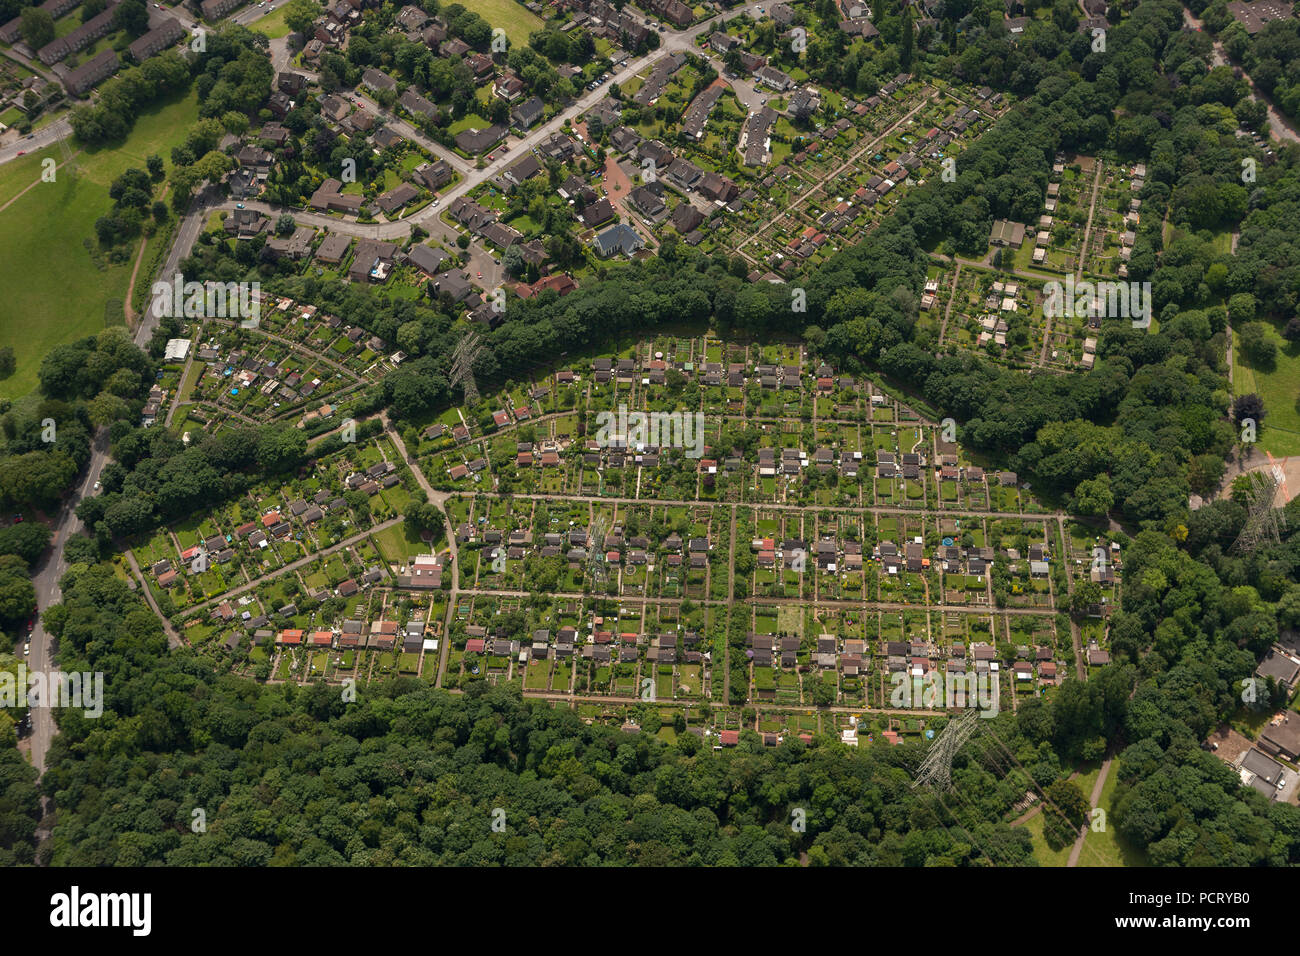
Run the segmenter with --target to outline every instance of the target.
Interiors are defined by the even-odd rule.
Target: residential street
[[[38,565],[33,579],[39,612],[62,600],[58,582],[68,567],[62,550],[69,539],[83,530],[83,524],[74,512],[82,498],[91,494],[108,459],[107,430],[101,430],[93,443],[91,457],[82,481],[65,503],[55,526],[50,549]],[[171,249],[161,271],[164,276],[174,273],[181,259],[188,255],[205,221],[206,209],[201,206],[192,210],[180,223]],[[45,767],[45,758],[56,729],[51,710],[41,707],[32,708],[31,754],[33,765],[42,773]],[[53,643],[39,619],[31,637],[32,644],[28,665],[33,670],[49,672],[53,664]],[[134,336],[134,341],[141,346],[147,344],[160,317],[152,302]]]

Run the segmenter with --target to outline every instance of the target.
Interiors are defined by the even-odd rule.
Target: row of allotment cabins
[[[919,538],[904,542],[901,549],[894,541],[884,540],[875,544],[868,555],[861,542],[829,536],[810,543],[801,539],[787,539],[779,542],[772,538],[755,538],[751,543],[759,568],[795,570],[814,567],[828,574],[862,571],[866,561],[877,562],[885,574],[920,573],[932,568],[932,557],[926,557],[924,544]],[[938,547],[934,555],[946,573],[985,575],[996,557],[992,547],[966,549],[952,545]],[[1027,556],[1031,576],[1045,578],[1050,572],[1050,559],[1046,544],[1033,544],[1028,547]],[[1006,556],[1014,562],[1022,560],[1018,550],[1007,549]]]
[[[588,633],[571,626],[559,628],[554,633],[549,629],[537,629],[527,636],[509,634],[502,626],[469,625],[465,630],[465,651],[515,660],[522,664],[531,661],[560,660],[584,660],[597,665],[636,664],[644,647],[646,660],[660,664],[697,664],[707,662],[712,658],[703,637],[697,630],[671,631],[649,634],[632,631],[622,632],[606,629],[604,619],[596,619]]]
[[[229,599],[223,601],[212,608],[209,618],[219,623],[231,623],[237,615],[245,631],[254,632],[254,644],[263,644],[272,637],[269,630],[260,630],[270,623],[270,617],[265,614],[256,614],[245,608],[255,600],[252,595],[243,595],[234,602],[245,609],[237,612]],[[382,584],[386,578],[384,570],[377,566],[372,566],[359,576],[345,580],[335,590],[321,589],[312,596],[313,600],[322,601],[334,596],[350,597],[371,586]],[[275,614],[283,619],[298,614],[297,604],[292,602],[276,609]],[[238,632],[234,632],[226,642],[232,650],[239,645]]]
[[[272,546],[275,541],[287,541],[293,533],[295,524],[306,527],[313,526],[329,513],[347,513],[348,506],[344,498],[323,488],[311,500],[293,499],[284,509],[274,508],[262,515],[258,521],[248,522],[236,528],[232,535],[216,534],[182,551],[179,565],[191,574],[202,573],[210,564],[223,565],[236,558],[236,549],[241,541],[253,555]],[[358,490],[370,497],[401,482],[392,462],[380,462],[364,472],[350,474],[343,484],[350,490]],[[160,587],[172,587],[180,577],[177,566],[168,558],[153,564],[151,569]]]
[[[424,649],[430,638],[426,637],[426,626],[423,617],[415,616],[404,625],[395,620],[382,619],[371,622],[355,619],[346,620],[336,629],[322,629],[310,630],[290,628],[280,630],[275,638],[276,645],[282,648],[305,647],[323,649],[371,649],[381,651],[394,651],[400,640],[402,652],[417,653]],[[270,638],[270,630],[256,635],[262,639]],[[432,641],[431,646],[436,649],[436,641]]]
[[[640,567],[661,563],[668,567],[688,566],[694,569],[702,569],[708,566],[712,543],[707,535],[685,539],[674,533],[669,534],[657,546],[645,535],[626,536],[621,526],[613,527],[600,542],[592,542],[588,529],[574,528],[566,532],[544,532],[536,542],[532,532],[523,530],[477,529],[465,522],[456,529],[457,543],[466,544],[481,540],[490,557],[497,557],[501,551],[508,560],[523,560],[533,553],[543,558],[562,558],[575,567],[585,564],[590,558],[589,548],[599,546],[606,564]]]
[[[223,359],[219,346],[213,341],[198,347],[195,357],[201,364],[200,375],[227,379],[234,387],[245,390],[256,387],[264,394],[282,403],[291,403],[310,399],[323,383],[319,378],[308,379],[297,369],[278,362],[264,361],[242,349],[233,349]]]
[[[751,633],[746,638],[746,655],[755,667],[779,667],[788,670],[837,670],[847,678],[871,673],[872,642],[864,639],[841,639],[832,634],[819,635],[805,662],[800,664],[804,644],[799,636]],[[965,643],[954,643],[946,654],[928,642],[881,641],[878,646],[879,670],[887,675],[900,674],[912,679],[941,678],[944,672],[962,677],[971,672],[979,674],[997,673],[1001,667],[995,646],[982,642],[972,643],[968,655]],[[1016,681],[1032,680],[1036,675],[1042,684],[1056,684],[1060,673],[1051,648],[1021,646],[1016,649],[1017,660],[1010,666]],[[775,697],[775,691],[758,691],[758,698]]]

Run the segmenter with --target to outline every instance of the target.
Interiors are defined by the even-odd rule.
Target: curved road
[[[1257,99],[1265,105],[1269,124],[1269,137],[1282,142],[1300,142],[1300,135],[1292,124],[1256,86],[1253,80],[1243,69],[1241,76],[1250,86],[1252,98]],[[1212,45],[1210,67],[1234,65],[1227,54],[1221,41],[1212,37]],[[1188,8],[1183,7],[1184,24],[1199,32],[1204,32],[1202,21],[1194,16]]]
[[[62,599],[58,583],[68,566],[63,553],[66,542],[85,527],[74,511],[82,498],[91,493],[108,459],[107,430],[101,430],[93,442],[91,457],[81,483],[66,500],[54,530],[50,548],[38,566],[33,580],[39,610],[43,611]],[[161,275],[174,274],[181,259],[188,255],[205,221],[207,207],[200,204],[193,208],[179,224],[174,242],[162,269]],[[51,711],[42,707],[33,707],[32,712],[31,754],[33,764],[42,774],[50,743],[57,729]],[[30,669],[46,672],[52,669],[53,658],[52,642],[39,620],[31,636],[31,651],[27,662]],[[133,338],[137,345],[146,345],[156,328],[159,317],[152,302],[148,311],[143,317]]]
[[[603,100],[612,82],[624,82],[673,51],[695,51],[694,38],[743,13],[756,14],[757,4],[743,6],[684,31],[664,31],[660,48],[627,64],[600,87],[583,95],[549,122],[525,135],[514,148],[482,169],[475,169],[442,197],[438,207],[429,206],[408,219],[378,224],[360,224],[317,213],[292,211],[301,222],[364,238],[381,239],[406,238],[413,223],[445,235],[449,230],[437,217],[441,207],[485,180],[498,175],[522,153],[561,128],[569,120]],[[79,487],[67,498],[55,528],[50,549],[38,567],[34,578],[38,607],[42,611],[62,599],[58,581],[68,568],[63,552],[65,543],[84,528],[74,511],[81,499],[92,492],[108,459],[107,435],[101,432],[93,443],[91,457]],[[179,225],[173,244],[159,274],[164,277],[176,273],[180,261],[188,256],[214,204],[203,193]],[[31,762],[43,773],[46,756],[56,727],[50,710],[37,707],[32,710]],[[70,134],[66,121],[61,121],[0,152],[0,163],[13,158],[19,150],[37,149]],[[52,642],[39,620],[31,636],[32,647],[27,663],[32,670],[49,671],[53,660]],[[160,316],[152,302],[135,333],[134,341],[143,347],[152,335]],[[269,10],[253,7],[238,16],[238,22],[251,23]],[[281,212],[276,206],[250,201],[245,207],[269,213]],[[165,13],[176,16],[187,28],[194,21],[182,11],[170,8]],[[234,203],[223,203],[217,208],[234,208]]]
[[[0,164],[14,160],[21,154],[34,152],[71,136],[72,131],[67,119],[62,118],[6,146],[0,148]]]
[[[708,57],[713,51],[699,49],[694,42],[699,35],[713,32],[719,25],[744,13],[756,14],[756,5],[746,5],[684,31],[664,31],[659,48],[626,64],[595,90],[587,91],[549,121],[520,137],[507,137],[508,152],[492,151],[497,157],[480,170],[444,147],[429,140],[410,125],[387,112],[361,91],[346,93],[353,102],[360,102],[362,109],[375,115],[450,164],[463,175],[461,181],[441,194],[437,206],[430,205],[403,219],[382,223],[364,224],[321,213],[285,208],[255,201],[244,202],[245,207],[272,216],[288,211],[301,223],[364,239],[393,241],[408,238],[411,225],[417,225],[434,235],[442,235],[454,240],[455,233],[440,220],[439,213],[455,199],[466,194],[483,182],[497,176],[524,154],[605,98],[611,85],[624,83],[670,53],[685,51]],[[236,208],[234,201],[219,207],[230,210]]]

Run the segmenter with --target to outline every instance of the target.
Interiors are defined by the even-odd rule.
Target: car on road
[[[241,202],[242,203],[236,203],[236,208],[239,209],[243,209],[245,208],[245,204]]]
[[[435,208],[440,204],[440,199],[435,198],[432,203],[430,207]]]
[[[29,656],[30,652],[31,645],[29,641],[24,644],[24,649],[23,651],[24,657]]]
[[[34,616],[28,620],[27,625],[27,631],[30,635],[34,629],[35,622],[36,620]]]
[[[101,487],[101,482],[98,480],[96,480],[93,486],[93,491],[99,491]]]
[[[18,523],[23,523],[24,519],[23,515],[19,514],[15,514],[13,517],[13,523],[17,524]]]
[[[481,271],[478,271],[476,274],[478,279],[482,279],[483,275]]]
[[[25,155],[26,151],[21,150],[16,153],[16,156],[21,156]]]

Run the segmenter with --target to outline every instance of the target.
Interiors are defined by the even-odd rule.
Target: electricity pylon
[[[472,368],[483,349],[483,345],[476,332],[470,331],[459,341],[454,354],[450,376],[453,385],[458,384],[462,385],[465,404],[470,405],[477,403],[479,395]]]
[[[926,784],[941,792],[951,789],[951,765],[954,756],[978,728],[979,710],[970,709],[948,724],[934,741],[917,772],[913,788]]]
[[[1285,513],[1273,505],[1278,485],[1275,475],[1267,471],[1250,472],[1249,488],[1246,493],[1247,517],[1242,529],[1233,545],[1233,549],[1241,553],[1250,554],[1263,544],[1279,542],[1281,532],[1285,526]]]

